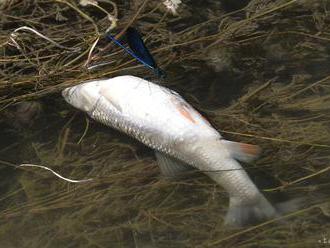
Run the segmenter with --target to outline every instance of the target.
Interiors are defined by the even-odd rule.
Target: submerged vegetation
[[[98,6],[63,0],[45,1],[25,1],[7,0],[2,3],[0,38],[0,127],[0,168],[1,172],[0,189],[0,247],[318,247],[330,245],[330,200],[329,187],[330,173],[330,3],[325,0],[262,1],[258,0],[244,1],[244,5],[230,5],[229,1],[183,1],[174,16],[161,1],[100,1]],[[273,202],[303,197],[309,202],[290,215],[241,230],[228,230],[221,225],[229,202],[223,189],[201,174],[195,173],[180,181],[172,181],[161,177],[151,150],[134,140],[90,120],[64,103],[59,93],[61,89],[90,79],[129,74],[152,79],[153,74],[124,54],[123,50],[104,40],[104,33],[110,29],[113,35],[121,36],[124,29],[132,25],[136,26],[143,34],[160,67],[166,70],[168,77],[159,83],[176,90],[207,117],[214,126],[228,139],[257,144],[264,150],[257,162],[243,165],[252,178]],[[23,126],[12,120],[20,118],[20,107],[14,104],[31,100],[38,109],[33,109],[33,125]],[[21,162],[47,166],[67,177],[75,179],[95,179],[81,184],[71,184],[59,179],[49,172],[36,168],[16,168]],[[88,71],[89,66],[106,62],[110,63]],[[41,37],[37,32],[49,38],[52,42]]]

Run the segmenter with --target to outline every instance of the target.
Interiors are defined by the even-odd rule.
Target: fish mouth
[[[78,87],[71,87],[67,88],[66,87],[63,91],[62,89],[62,95],[65,100],[69,102],[75,92],[77,88]]]

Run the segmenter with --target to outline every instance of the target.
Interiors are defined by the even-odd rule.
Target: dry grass
[[[281,1],[260,5],[260,1],[254,0],[244,9],[227,14],[215,10],[216,2],[203,12],[189,2],[184,5],[178,17],[170,16],[157,1],[115,1],[118,12],[118,26],[112,33],[118,33],[134,22],[148,38],[148,43],[161,67],[167,68],[169,79],[161,83],[176,89],[208,117],[213,125],[228,139],[258,144],[263,148],[263,153],[256,163],[244,166],[256,181],[260,180],[259,173],[272,180],[270,184],[260,183],[260,187],[269,194],[280,192],[295,197],[307,196],[312,201],[300,210],[282,218],[241,230],[228,230],[221,225],[228,201],[226,193],[205,176],[199,175],[180,181],[170,181],[162,179],[151,152],[139,143],[93,122],[86,122],[84,116],[71,111],[55,93],[66,87],[88,79],[126,74],[145,76],[146,69],[139,66],[116,47],[109,46],[101,36],[111,24],[106,16],[93,7],[85,8],[73,2],[63,1],[9,1],[3,12],[0,35],[1,67],[0,99],[1,111],[7,111],[7,107],[17,101],[37,98],[44,102],[47,119],[27,135],[23,145],[21,136],[14,142],[3,140],[0,148],[2,172],[16,163],[29,162],[48,166],[66,176],[75,179],[92,178],[96,181],[83,184],[69,184],[61,181],[48,172],[33,168],[11,172],[13,178],[3,177],[0,216],[0,246],[8,247],[320,247],[319,239],[330,239],[329,206],[330,131],[329,126],[330,94],[329,45],[330,37],[328,3],[324,1]],[[64,46],[81,49],[75,52],[59,48],[29,32],[20,32],[16,39],[21,49],[8,44],[10,32],[21,26],[30,26]],[[245,88],[226,108],[219,101],[227,92],[221,81],[209,79],[225,73],[236,80],[237,88]],[[220,71],[205,80],[199,78],[201,64],[206,62]],[[113,60],[113,63],[94,71],[88,71],[83,65]],[[104,8],[115,15],[112,4],[104,4]],[[91,55],[89,53],[96,39],[100,39]],[[191,23],[186,20],[193,15],[198,21]]]

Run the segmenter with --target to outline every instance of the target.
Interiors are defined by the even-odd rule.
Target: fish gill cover
[[[229,6],[227,1],[127,1],[24,1],[9,0],[1,1],[0,30],[0,128],[1,179],[0,247],[282,247],[326,247],[330,242],[329,162],[330,82],[330,27],[329,2],[320,0],[281,0],[269,1],[253,0],[238,8]],[[136,26],[148,41],[148,47],[160,66],[166,70],[168,78],[160,83],[177,91],[205,115],[214,126],[228,139],[257,144],[264,150],[261,156],[255,163],[243,165],[262,191],[273,201],[306,197],[310,203],[278,221],[271,221],[240,230],[230,230],[223,227],[223,219],[226,212],[228,199],[225,191],[205,176],[198,174],[179,181],[169,181],[162,178],[151,151],[139,143],[111,129],[102,126],[88,119],[65,104],[59,93],[63,89],[87,80],[129,74],[148,78],[153,74],[103,38],[108,30],[121,36],[130,25]],[[81,184],[70,184],[59,179],[49,172],[35,168],[15,168],[22,163],[44,165],[69,178],[78,179],[94,178],[94,181]],[[97,70],[87,70],[89,66],[98,63],[108,63]]]

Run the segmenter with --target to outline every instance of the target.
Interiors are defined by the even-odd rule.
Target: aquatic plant
[[[1,173],[0,247],[9,247],[157,247],[319,247],[330,239],[329,210],[329,161],[330,137],[329,133],[330,79],[329,47],[330,35],[328,1],[252,1],[242,9],[229,13],[216,1],[183,1],[174,17],[159,1],[106,1],[97,3],[106,13],[94,5],[83,6],[73,1],[19,1],[11,0],[2,5],[0,37],[0,115],[1,137],[0,141]],[[227,196],[223,189],[201,174],[187,175],[187,180],[169,181],[161,177],[152,153],[141,144],[117,132],[91,121],[65,104],[58,92],[64,88],[90,79],[128,74],[152,78],[152,74],[117,47],[109,44],[103,37],[110,27],[120,37],[131,24],[136,25],[146,38],[159,65],[168,72],[168,78],[160,83],[178,91],[195,107],[199,109],[226,138],[260,145],[264,151],[255,163],[244,166],[263,191],[274,201],[305,196],[310,202],[287,216],[241,230],[226,230],[222,225],[227,205]],[[24,132],[11,129],[5,118],[15,103],[34,99],[43,104],[43,113],[38,122]],[[80,184],[71,184],[59,179],[49,172],[38,168],[17,167],[21,162],[46,166],[68,178],[95,180]],[[88,65],[111,62],[95,70],[87,70]],[[225,63],[213,70],[211,54],[217,63]],[[109,18],[109,14],[117,19],[115,27]]]

